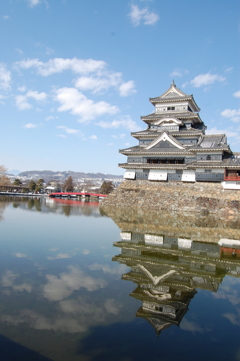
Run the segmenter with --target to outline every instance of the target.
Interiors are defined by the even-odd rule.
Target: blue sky
[[[235,0],[220,0],[184,1],[138,0],[134,1],[116,0],[3,0],[0,5],[0,25],[1,29],[0,46],[0,107],[1,111],[0,130],[0,163],[9,169],[28,170],[66,170],[123,174],[123,170],[118,168],[118,163],[125,162],[125,157],[119,154],[117,150],[138,144],[136,140],[130,136],[130,132],[146,128],[139,116],[151,114],[154,109],[148,99],[162,94],[174,79],[177,86],[187,94],[192,94],[201,110],[200,116],[208,127],[208,133],[226,133],[232,150],[239,151],[240,127],[239,39],[240,27],[239,15],[240,9],[239,2]]]

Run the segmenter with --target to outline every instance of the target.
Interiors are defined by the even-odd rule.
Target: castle
[[[131,135],[139,141],[138,145],[118,151],[122,154],[127,156],[127,162],[118,165],[125,170],[124,178],[134,180],[167,181],[194,182],[222,182],[223,188],[236,189],[240,189],[240,155],[231,151],[225,134],[205,135],[206,126],[199,116],[200,109],[194,99],[193,95],[187,95],[177,87],[173,81],[169,89],[160,96],[155,98],[149,98],[155,108],[155,112],[140,118],[148,125],[146,130],[131,133]]]

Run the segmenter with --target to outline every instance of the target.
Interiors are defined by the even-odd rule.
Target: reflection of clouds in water
[[[103,280],[98,278],[94,278],[85,274],[83,271],[73,266],[68,266],[69,272],[67,273],[62,273],[58,276],[50,275],[46,275],[48,282],[43,288],[43,293],[44,297],[51,301],[59,301],[70,296],[73,292],[80,289],[80,288],[84,288],[91,292],[106,286],[106,282]]]
[[[212,296],[216,299],[222,299],[227,300],[233,305],[236,312],[237,313],[227,313],[221,315],[226,318],[234,325],[240,326],[240,309],[239,305],[240,301],[239,291],[240,293],[239,286],[239,279],[237,278],[232,278],[228,277],[224,284],[222,285],[220,290],[215,294]]]
[[[26,283],[19,284],[15,284],[15,280],[20,276],[16,274],[14,274],[11,270],[7,270],[4,276],[2,276],[2,286],[5,287],[9,287],[13,289],[14,291],[18,291],[23,292],[24,290],[28,292],[29,294],[32,290],[32,286],[30,284]]]
[[[237,278],[232,278],[228,277],[227,279],[218,291],[217,293],[213,293],[212,296],[216,299],[225,299],[229,301],[232,305],[236,305],[240,303],[239,286],[238,288],[239,283],[239,279]]]
[[[65,317],[58,316],[52,319],[42,316],[35,312],[30,310],[24,310],[20,312],[19,316],[13,315],[15,316],[4,314],[0,317],[1,321],[12,325],[17,326],[22,323],[26,323],[32,328],[39,330],[46,330],[61,331],[70,333],[85,332],[86,330],[85,326],[79,323],[78,320]]]
[[[104,321],[104,317],[106,313],[117,315],[119,313],[121,306],[116,300],[112,299],[106,299],[102,305],[96,304],[88,299],[84,299],[83,297],[78,297],[78,299],[70,300],[64,300],[59,302],[60,307],[62,312],[69,313],[75,315],[80,314],[82,318],[83,316],[87,316],[87,320],[91,315],[91,320],[95,319],[93,320],[100,322]]]
[[[90,254],[90,251],[86,249],[86,250],[83,251],[82,254],[86,255]]]
[[[230,290],[221,290],[219,291],[215,294],[213,294],[213,297],[217,299],[225,299],[229,301],[232,305],[235,305],[239,304],[239,300],[238,291],[236,290],[232,290],[228,289]]]
[[[91,265],[90,264],[89,269],[94,271],[95,270],[100,270],[106,273],[114,275],[121,275],[126,272],[129,268],[125,265],[121,264],[113,266],[112,267],[107,264],[101,264],[95,263]]]
[[[58,313],[50,318],[41,315],[34,311],[26,309],[21,311],[18,316],[14,315],[4,314],[0,315],[0,321],[15,326],[17,326],[22,323],[28,324],[28,326],[37,330],[47,330],[60,331],[70,333],[86,332],[91,327],[98,324],[106,322],[108,314],[117,315],[119,312],[121,307],[115,299],[106,299],[101,306],[98,301],[97,305],[93,301],[79,297],[78,299],[59,301],[60,310],[65,314],[63,315]]]
[[[104,304],[104,306],[107,312],[112,314],[116,315],[119,313],[121,306],[115,302],[117,301],[113,299],[107,299]]]
[[[60,253],[55,256],[51,256],[47,257],[48,260],[61,259],[71,258],[73,255]]]
[[[57,251],[60,249],[58,248],[53,248],[51,249],[48,250],[53,252],[56,251]]]
[[[22,253],[14,253],[15,256],[19,258],[27,258],[27,255]]]
[[[203,333],[204,330],[197,324],[194,322],[189,321],[185,318],[181,321],[180,328],[186,331],[189,331],[193,333],[198,332]]]
[[[226,318],[234,325],[240,326],[240,311],[238,308],[237,310],[238,314],[228,313],[223,314],[222,316]]]

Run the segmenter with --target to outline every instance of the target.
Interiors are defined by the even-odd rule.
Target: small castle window
[[[206,160],[211,160],[211,155],[207,155]]]
[[[167,107],[167,110],[175,110],[175,107]]]

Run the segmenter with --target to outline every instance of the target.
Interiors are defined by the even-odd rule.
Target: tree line
[[[8,185],[23,186],[21,179],[17,178],[16,177],[12,184],[11,181],[9,177],[8,178],[6,174],[7,168],[2,165],[0,165],[0,186],[3,185]],[[45,188],[44,179],[41,178],[36,181],[32,180],[30,180],[25,186],[29,187],[29,191],[39,193]],[[61,188],[63,192],[73,192],[75,187],[72,177],[73,176],[69,176],[65,181],[63,184],[59,184],[59,188]],[[102,194],[109,194],[114,188],[113,182],[111,181],[103,181],[103,182],[100,188],[95,192],[98,192]],[[51,180],[50,182],[49,181],[47,185],[51,185]]]

